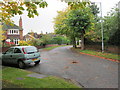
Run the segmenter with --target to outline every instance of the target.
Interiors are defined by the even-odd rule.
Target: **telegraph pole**
[[[102,3],[100,1],[100,6],[101,18],[101,29],[102,41],[102,52],[104,52],[104,35],[103,32],[104,34],[103,30],[103,26],[102,13]]]

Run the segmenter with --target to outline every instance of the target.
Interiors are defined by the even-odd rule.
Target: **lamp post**
[[[102,42],[102,52],[104,52],[104,36],[103,32],[104,34],[103,30],[103,26],[102,13],[102,3],[100,2],[93,2],[95,3],[99,3],[100,5],[100,10],[101,14],[100,12],[101,16],[100,14],[101,20],[100,19],[101,23],[101,30]]]
[[[104,36],[103,32],[104,34],[103,30],[103,26],[102,13],[102,3],[100,1],[100,6],[101,18],[101,29],[102,41],[102,52],[104,52],[104,41],[103,38],[104,40]]]

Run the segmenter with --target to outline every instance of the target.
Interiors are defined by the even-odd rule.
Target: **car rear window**
[[[26,47],[25,49],[27,53],[28,54],[29,54],[33,53],[38,52],[37,48],[35,47]]]

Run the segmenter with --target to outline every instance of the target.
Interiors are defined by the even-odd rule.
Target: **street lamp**
[[[101,28],[102,40],[102,52],[104,52],[104,41],[103,38],[104,40],[103,30],[103,26],[102,13],[102,3],[100,1],[100,6],[101,18]]]
[[[102,13],[102,3],[100,2],[91,2],[94,3],[99,3],[100,4],[100,8],[101,16],[100,14],[101,18],[101,21],[100,19],[101,23],[101,30],[102,42],[102,52],[104,52],[104,36],[103,32],[104,34],[103,30],[103,26]]]

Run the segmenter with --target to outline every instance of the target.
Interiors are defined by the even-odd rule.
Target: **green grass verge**
[[[28,77],[27,75],[33,73],[31,72],[20,69],[8,67],[9,68],[4,68],[2,72],[2,76],[3,88],[78,88],[77,86],[72,83],[66,81],[66,80],[53,76],[51,76],[39,79],[39,78],[32,77]],[[19,79],[16,78],[23,78],[19,80]]]
[[[74,48],[70,48],[73,50],[77,52],[80,52],[93,55],[99,56],[111,59],[120,60],[120,55],[109,53],[104,52],[104,53],[96,51],[88,50],[81,50],[77,48],[76,49]]]
[[[67,45],[60,45],[56,46],[53,46],[45,48],[42,49],[48,51],[58,47],[69,46]]]

